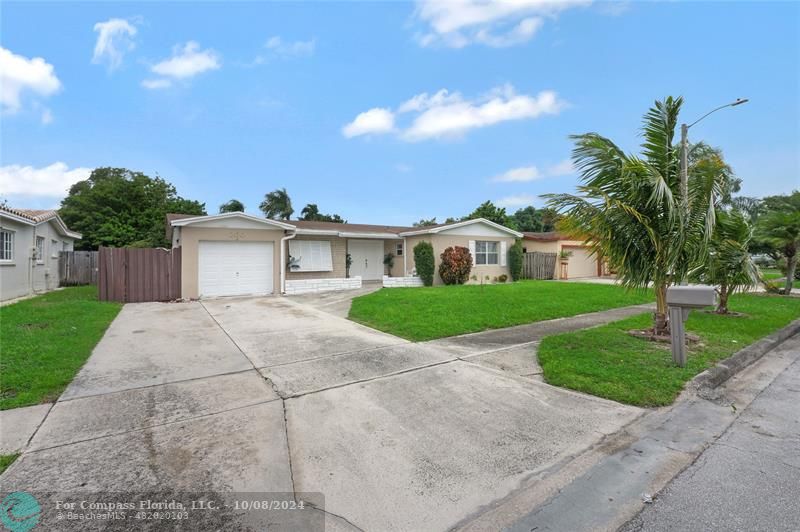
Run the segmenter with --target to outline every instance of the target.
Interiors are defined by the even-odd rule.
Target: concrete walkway
[[[290,514],[295,528],[316,529],[321,517],[332,530],[443,530],[470,519],[522,487],[536,485],[538,476],[588,449],[640,416],[643,410],[557,388],[518,375],[516,359],[502,354],[530,345],[531,335],[509,330],[512,340],[483,342],[482,350],[462,349],[457,339],[449,347],[433,343],[415,344],[356,324],[290,298],[237,298],[178,304],[126,304],[70,387],[55,404],[21,457],[0,478],[2,490],[120,492],[185,491],[276,494],[312,501],[306,512]],[[226,525],[253,515],[226,515]],[[494,352],[493,363],[470,355],[489,355]],[[587,323],[581,318],[570,322],[575,329]]]

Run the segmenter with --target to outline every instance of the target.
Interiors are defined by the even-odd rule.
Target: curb
[[[737,373],[757,360],[789,338],[800,332],[800,318],[781,329],[742,349],[696,376],[690,383],[695,386],[701,388],[715,388],[724,383]]]

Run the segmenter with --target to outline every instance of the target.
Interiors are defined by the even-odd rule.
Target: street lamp
[[[701,121],[708,116],[715,112],[724,108],[737,106],[750,101],[745,98],[737,98],[735,101],[718,107],[710,111],[695,121],[688,125],[684,123],[681,126],[681,136],[680,187],[682,206],[684,217],[688,217],[688,129]]]

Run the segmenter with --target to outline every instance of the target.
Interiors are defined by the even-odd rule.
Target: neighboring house
[[[58,287],[58,260],[60,251],[73,251],[74,241],[81,238],[81,234],[70,231],[54,210],[37,210],[0,207],[0,300],[6,300],[54,289]]]
[[[481,278],[488,275],[492,279],[503,274],[510,275],[507,260],[508,248],[523,234],[483,219],[422,228],[309,221],[277,221],[235,212],[208,216],[168,215],[167,237],[175,248],[182,248],[181,294],[184,299],[212,296],[281,293],[296,293],[361,287],[361,281],[383,281],[385,285],[416,285],[420,280],[412,277],[415,271],[413,248],[420,241],[432,242],[438,272],[440,254],[449,246],[462,246],[470,249],[474,263],[472,274]],[[387,253],[394,254],[394,265],[390,272],[383,263]],[[434,284],[443,284],[437,273]],[[347,263],[348,254],[352,260],[348,272]]]
[[[571,252],[572,256],[568,259],[567,278],[576,278],[597,277],[603,275],[602,264],[596,255],[592,255],[588,246],[581,240],[570,239],[556,231],[550,232],[523,232],[523,252],[544,252],[560,254],[562,250]],[[554,278],[559,279],[561,274],[560,260],[557,260],[554,274]]]

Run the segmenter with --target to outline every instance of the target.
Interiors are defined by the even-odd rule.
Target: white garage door
[[[273,244],[269,242],[209,241],[201,241],[199,245],[198,256],[199,297],[257,294],[269,294],[273,292]]]
[[[595,256],[591,256],[588,250],[584,248],[567,248],[574,253],[569,259],[568,264],[568,278],[597,277],[597,261]]]

